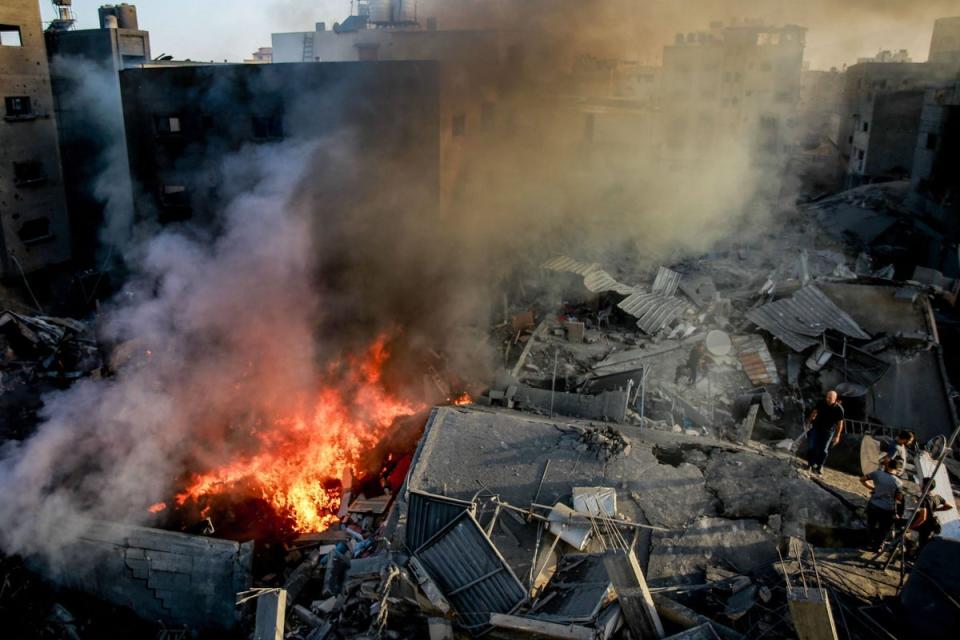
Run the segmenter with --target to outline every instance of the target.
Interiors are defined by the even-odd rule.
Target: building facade
[[[425,213],[436,208],[439,180],[439,73],[436,63],[420,62],[272,64],[150,67],[120,71],[121,90],[137,218],[168,224],[188,220],[204,228],[217,229],[222,211],[236,187],[225,161],[245,148],[275,146],[285,140],[320,141],[327,154],[345,153],[345,161],[332,166],[318,160],[310,169],[315,172],[315,183],[329,186],[324,207],[345,212],[376,194],[410,194],[404,209]],[[283,162],[285,157],[280,151],[274,161]]]
[[[800,93],[801,72],[806,29],[797,26],[773,27],[760,24],[742,23],[726,26],[720,23],[712,23],[709,31],[677,35],[674,44],[663,48],[662,104],[666,113],[662,154],[667,161],[689,164],[704,158],[704,149],[731,144],[747,144],[755,163],[762,165],[775,164],[783,160],[787,148],[795,138],[797,129],[796,108]]]
[[[130,185],[120,89],[119,72],[123,69],[143,65],[151,60],[149,33],[138,29],[109,27],[114,21],[106,21],[101,29],[48,31],[46,36],[66,190],[67,203],[73,234],[73,255],[79,266],[92,267],[96,262],[106,207],[112,204],[114,217],[128,216],[131,203]]]
[[[954,242],[960,239],[960,150],[960,79],[951,86],[927,91],[924,98],[915,149],[910,193],[908,199],[911,209],[936,222]]]
[[[928,62],[934,63],[960,65],[960,16],[942,18],[935,20],[929,53]]]
[[[3,99],[3,118],[0,122],[0,275],[13,277],[67,261],[70,257],[70,231],[65,201],[51,83],[37,0],[5,0],[0,5],[0,95]]]
[[[840,122],[839,146],[841,162],[846,170],[846,182],[848,187],[870,182],[905,178],[911,174],[924,92],[947,84],[956,76],[957,68],[953,65],[922,63],[869,62],[853,65],[847,69]]]

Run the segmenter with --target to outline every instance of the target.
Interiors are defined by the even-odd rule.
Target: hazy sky
[[[705,28],[711,19],[758,17],[776,24],[790,22],[809,27],[806,56],[813,69],[855,62],[857,57],[873,55],[880,49],[908,49],[916,62],[926,60],[933,20],[944,15],[960,15],[959,0],[718,0],[630,0],[630,18],[639,25],[636,47],[624,51],[625,56],[656,63],[661,46],[672,41],[672,31],[693,31]],[[240,61],[260,46],[269,46],[271,32],[312,30],[315,21],[340,22],[350,13],[350,0],[138,0],[137,5],[140,27],[150,32],[153,55],[170,54],[180,59]],[[509,0],[417,0],[420,15],[432,12],[429,5],[439,5],[439,13],[460,13],[462,7],[488,6]],[[97,28],[97,8],[104,0],[73,0],[79,28]],[[570,19],[589,25],[598,14],[596,7],[623,0],[584,0],[576,5],[583,11]],[[49,0],[39,0],[45,21],[52,17],[53,9]],[[657,24],[656,35],[651,39],[650,24]]]

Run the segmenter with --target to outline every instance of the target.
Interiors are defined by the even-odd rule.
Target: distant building
[[[4,0],[0,5],[0,96],[3,100],[3,118],[0,122],[0,276],[11,277],[67,261],[70,257],[70,232],[64,194],[50,77],[37,0]]]
[[[868,62],[854,65],[847,69],[840,123],[840,158],[846,169],[846,182],[848,187],[870,182],[907,178],[911,172],[924,94],[928,89],[943,86],[955,77],[957,69],[952,65],[921,63]]]
[[[960,16],[942,18],[935,20],[931,42],[928,62],[934,63],[960,65]]]
[[[883,63],[908,63],[913,62],[906,49],[901,49],[895,52],[890,50],[882,50],[878,52],[876,56],[870,57],[862,57],[857,59],[857,64],[870,62]]]
[[[913,210],[935,221],[955,241],[960,238],[960,149],[960,79],[951,86],[940,89],[929,89],[924,97],[914,158],[909,201]]]
[[[149,33],[138,29],[133,5],[120,5],[124,10],[123,28],[114,14],[101,11],[101,29],[48,31],[46,37],[59,132],[68,207],[73,233],[74,256],[79,266],[90,267],[94,265],[99,243],[98,234],[104,222],[104,212],[108,190],[113,198],[130,198],[119,74],[122,69],[143,65],[151,61]]]
[[[272,47],[260,47],[259,49],[251,54],[251,58],[243,61],[245,63],[251,64],[264,63],[272,63],[273,61]]]
[[[440,171],[441,198],[446,203],[450,202],[466,178],[473,143],[482,138],[489,139],[494,132],[513,126],[517,122],[501,99],[510,89],[512,81],[525,72],[527,40],[523,33],[488,30],[441,30],[433,19],[424,30],[412,18],[412,3],[392,2],[359,3],[358,13],[327,30],[325,23],[317,23],[314,31],[272,34],[273,62],[278,63],[300,62],[403,61],[427,60],[438,62],[441,89],[440,118],[442,122],[440,143],[443,162]],[[391,14],[384,9],[392,3],[396,6]]]
[[[403,210],[423,214],[436,208],[439,187],[440,139],[445,128],[440,121],[440,72],[435,62],[415,62],[287,64],[253,65],[158,66],[120,71],[125,124],[138,218],[163,223],[191,220],[204,228],[216,229],[234,187],[224,161],[242,148],[263,147],[291,138],[298,140],[327,139],[327,146],[321,151],[333,157],[340,151],[348,155],[337,162],[312,159],[312,183],[328,198],[315,206],[334,215],[348,215],[351,208],[385,194],[404,194]],[[287,157],[277,155],[271,162],[285,162]]]
[[[837,144],[840,126],[840,115],[844,86],[845,74],[834,68],[828,71],[812,70],[804,70],[801,75],[801,88],[799,100],[799,113],[801,121],[800,141],[805,147],[812,148],[826,141],[833,145]]]
[[[794,138],[797,125],[796,109],[800,94],[801,72],[806,29],[798,26],[772,27],[754,23],[739,23],[729,26],[714,22],[709,31],[677,35],[674,44],[663,48],[662,104],[665,115],[662,154],[666,160],[683,164],[696,163],[705,157],[704,150],[731,142],[747,143],[756,163],[765,164],[780,162],[788,145]]]

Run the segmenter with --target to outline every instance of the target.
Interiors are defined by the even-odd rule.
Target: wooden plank
[[[792,588],[788,596],[788,602],[792,621],[799,640],[838,640],[837,634],[826,590],[810,589],[805,594],[803,588]]]
[[[604,554],[604,564],[619,599],[626,623],[632,635],[641,638],[664,638],[665,632],[633,549],[627,551],[609,551]]]
[[[281,589],[264,593],[257,598],[256,618],[254,640],[283,640],[284,632],[286,601],[286,591]]]
[[[512,615],[496,613],[490,613],[490,624],[498,628],[530,633],[538,636],[560,640],[593,640],[595,636],[595,630],[587,627],[572,624],[568,625]]]

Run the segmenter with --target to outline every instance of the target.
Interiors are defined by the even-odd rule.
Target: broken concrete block
[[[666,464],[660,464],[646,469],[643,475],[628,481],[631,499],[638,505],[646,518],[651,524],[664,527],[675,528],[686,526],[690,522],[703,515],[710,515],[714,513],[713,498],[707,491],[703,475],[697,467],[688,463],[682,463],[676,467]]]
[[[565,324],[567,340],[574,343],[583,343],[585,335],[585,324],[582,322],[566,322]]]
[[[777,559],[777,538],[755,520],[729,520],[721,518],[704,517],[691,524],[681,535],[665,536],[655,536],[651,551],[647,575],[649,580],[662,584],[688,584],[703,581],[708,564],[717,564],[730,567],[743,573]]]

